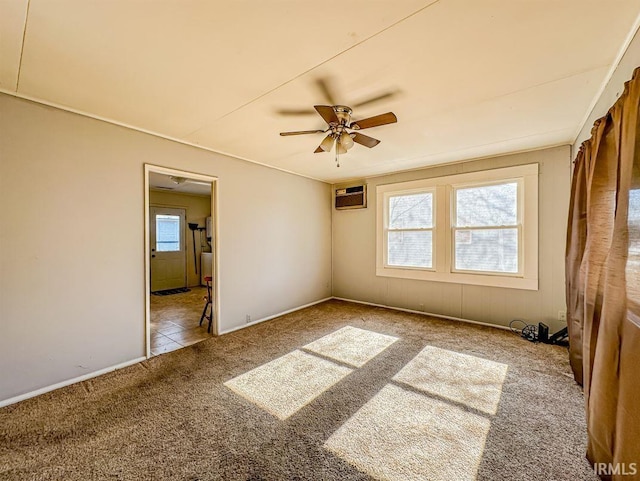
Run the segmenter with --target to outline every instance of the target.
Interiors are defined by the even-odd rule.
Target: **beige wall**
[[[555,331],[566,324],[557,321],[558,311],[565,310],[564,277],[564,253],[570,181],[570,150],[568,146],[539,151],[432,168],[367,179],[368,191],[368,208],[359,210],[333,211],[333,296],[461,318],[506,326],[513,319],[524,319],[533,323],[544,321]],[[376,186],[378,185],[523,164],[540,163],[539,190],[539,291],[530,291],[391,278],[376,276]]]
[[[591,130],[595,121],[599,118],[605,115],[608,110],[612,106],[623,91],[625,82],[631,79],[634,69],[640,66],[640,32],[638,32],[630,44],[599,99],[573,145],[573,158],[576,155],[581,143],[591,136]]]
[[[149,198],[150,205],[183,208],[186,210],[186,223],[196,223],[201,227],[206,227],[206,217],[211,216],[211,197],[207,196],[186,194],[181,193],[151,190]],[[187,283],[189,287],[200,285],[200,267],[201,239],[199,231],[195,231],[196,243],[196,256],[198,268],[198,272],[195,271],[194,258],[194,253],[192,232],[185,226],[185,234],[187,253],[186,261],[187,277]],[[203,232],[202,239],[203,243],[205,234]],[[203,252],[211,252],[208,248]]]
[[[144,162],[219,177],[220,321],[222,331],[245,325],[247,315],[256,320],[331,296],[331,222],[330,189],[328,185],[48,107],[0,94],[0,265],[0,401],[139,358],[145,354],[144,295]]]

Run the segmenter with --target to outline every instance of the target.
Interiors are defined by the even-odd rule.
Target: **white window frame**
[[[403,191],[384,193],[384,234],[383,242],[384,244],[383,261],[385,268],[393,268],[427,270],[431,271],[435,270],[435,266],[436,252],[435,243],[437,229],[437,225],[435,216],[436,210],[436,189],[414,189]],[[388,262],[388,236],[389,232],[402,232],[405,231],[432,231],[432,267],[404,266],[390,265]],[[432,227],[428,228],[417,228],[395,229],[390,229],[388,225],[389,214],[388,210],[389,206],[389,199],[393,197],[413,195],[424,193],[432,193]]]
[[[531,290],[538,290],[538,176],[539,168],[537,163],[518,166],[459,174],[448,176],[376,186],[377,208],[376,275],[379,276],[498,287]],[[519,227],[518,260],[518,273],[511,273],[455,270],[453,264],[455,216],[454,193],[457,188],[505,183],[511,181],[518,181],[518,223]],[[390,266],[386,263],[387,247],[387,209],[389,197],[404,193],[418,193],[427,191],[435,192],[434,199],[432,268],[425,268]]]

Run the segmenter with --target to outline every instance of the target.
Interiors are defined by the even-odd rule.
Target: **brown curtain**
[[[568,228],[566,262],[568,319],[570,347],[570,362],[577,382],[583,385],[586,404],[588,435],[588,459],[593,463],[612,463],[619,473],[602,478],[617,480],[640,480],[640,122],[640,68],[638,68],[619,99],[606,115],[595,123],[591,138],[582,144],[574,165]]]

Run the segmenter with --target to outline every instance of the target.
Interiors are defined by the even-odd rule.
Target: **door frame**
[[[144,286],[145,308],[145,331],[146,357],[151,358],[150,326],[150,271],[149,222],[150,218],[149,185],[149,173],[152,172],[208,182],[211,182],[211,213],[214,233],[212,241],[212,265],[213,289],[212,314],[214,318],[212,329],[214,337],[219,335],[220,290],[219,275],[219,248],[218,189],[218,177],[144,163],[144,170]]]

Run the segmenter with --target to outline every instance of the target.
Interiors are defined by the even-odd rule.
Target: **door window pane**
[[[156,251],[161,252],[172,252],[181,250],[180,241],[180,216],[176,215],[156,215]]]
[[[517,182],[503,184],[456,189],[456,226],[461,227],[475,227],[508,225],[512,226],[517,224]]]
[[[514,273],[518,273],[518,228],[509,228],[505,229],[479,229],[455,230],[455,270]]]
[[[389,198],[389,204],[388,223],[389,229],[433,228],[433,194],[432,192],[418,194],[395,196]]]
[[[432,231],[388,231],[388,264],[394,266],[417,267],[428,268],[432,268]]]

